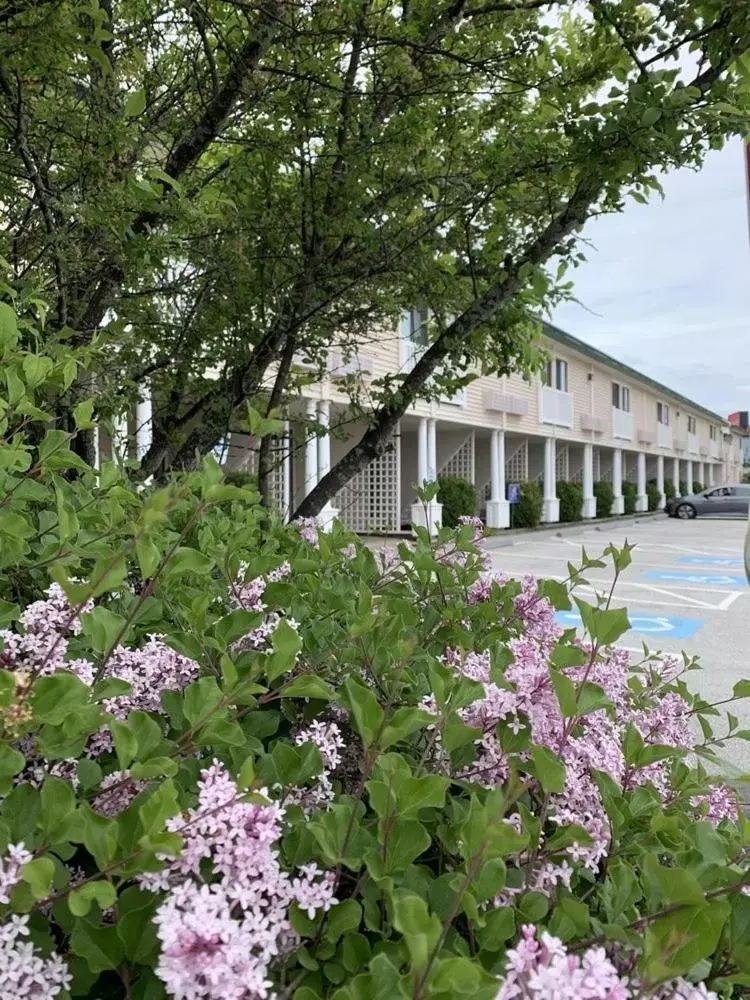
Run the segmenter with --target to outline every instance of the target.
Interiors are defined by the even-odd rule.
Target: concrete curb
[[[504,529],[501,533],[485,537],[483,543],[486,548],[491,549],[510,547],[522,540],[526,540],[541,535],[553,533],[558,537],[564,538],[577,535],[592,529],[599,531],[602,527],[614,524],[623,525],[653,521],[666,516],[663,511],[655,511],[646,513],[589,520],[578,522],[545,524],[533,529],[520,528],[516,529]]]

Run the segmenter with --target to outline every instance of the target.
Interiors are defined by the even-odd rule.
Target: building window
[[[687,420],[687,425],[688,433],[695,434],[697,430],[697,421],[696,417],[688,415]]]
[[[613,382],[612,385],[612,404],[614,408],[626,412],[630,412],[630,390],[628,386]]]
[[[558,358],[547,362],[545,382],[546,385],[559,391],[568,392],[568,362],[562,359]]]
[[[408,336],[412,344],[424,348],[428,347],[429,341],[429,333],[428,328],[429,314],[429,310],[425,309],[420,309],[416,310],[411,310],[409,314],[409,321]]]
[[[711,425],[709,429],[709,433],[711,441],[715,441],[717,436],[717,430],[715,425]]]
[[[669,424],[669,406],[657,401],[657,419],[658,423],[668,427]]]

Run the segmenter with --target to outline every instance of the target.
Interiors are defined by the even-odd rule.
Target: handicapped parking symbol
[[[652,636],[656,635],[669,639],[683,639],[690,638],[702,627],[702,620],[663,615],[629,614],[630,632]],[[556,620],[561,626],[579,628],[582,624],[581,616],[575,611],[563,611],[556,614]]]

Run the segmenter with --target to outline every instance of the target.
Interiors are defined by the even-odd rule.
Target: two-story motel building
[[[578,481],[583,487],[583,518],[593,518],[597,509],[592,486],[598,479],[612,483],[614,495],[613,513],[623,513],[622,481],[637,483],[637,511],[647,510],[646,483],[654,479],[664,503],[664,480],[705,486],[741,481],[740,435],[719,415],[555,327],[545,324],[541,340],[550,357],[546,377],[526,381],[521,375],[480,377],[448,400],[415,403],[403,417],[388,449],[342,489],[321,516],[324,522],[336,516],[357,532],[402,531],[413,522],[440,524],[440,504],[415,504],[414,486],[442,474],[460,476],[475,485],[481,513],[490,527],[501,529],[509,526],[508,484],[531,480],[542,484],[544,497],[543,521],[559,520],[558,480]],[[298,503],[356,441],[365,428],[347,416],[347,399],[341,380],[353,373],[366,382],[387,373],[407,370],[424,345],[424,312],[405,313],[398,330],[379,339],[344,364],[341,352],[332,350],[324,377],[305,389],[299,405],[290,407],[287,435],[278,442],[273,494],[284,513],[293,512]],[[252,468],[253,443],[241,435],[232,434],[225,452],[228,466]],[[308,422],[318,423],[318,435],[304,437],[304,422],[294,422],[303,412]]]

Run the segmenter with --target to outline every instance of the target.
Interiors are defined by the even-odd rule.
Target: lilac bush
[[[111,462],[95,473],[70,448],[75,431],[45,430],[28,437],[27,417],[6,406],[0,452],[0,896],[0,998],[111,1000],[451,1000],[691,1000],[742,997],[750,986],[748,828],[737,789],[720,778],[725,745],[748,736],[735,715],[703,701],[688,685],[693,660],[649,653],[635,659],[617,644],[629,626],[615,586],[630,561],[629,547],[582,559],[564,583],[490,574],[478,519],[374,553],[336,523],[329,534],[308,523],[284,527],[251,490],[228,485],[214,462],[161,488],[139,488]],[[71,368],[52,351],[46,377],[25,390],[38,422],[45,392],[62,391]],[[592,602],[578,596],[588,571],[608,567],[614,587]],[[23,381],[27,354],[0,331],[3,364]],[[558,624],[557,612],[574,606],[582,618],[581,635]],[[735,698],[750,695],[750,684],[738,680]]]

